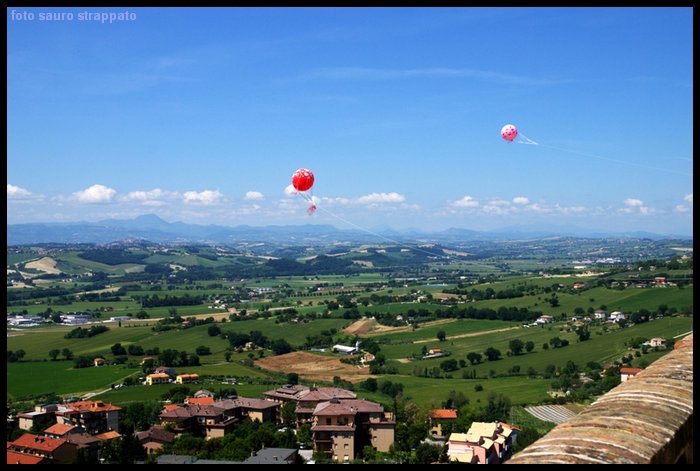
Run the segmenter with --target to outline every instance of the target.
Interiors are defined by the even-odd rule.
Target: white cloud
[[[192,191],[188,191],[183,194],[183,201],[188,204],[211,205],[217,203],[224,195],[217,190],[205,190],[201,192]]]
[[[285,195],[290,196],[294,195],[300,192],[297,191],[292,184],[291,184],[286,187],[285,187],[284,191]]]
[[[638,209],[639,214],[644,215],[649,215],[655,212],[652,208],[645,206],[642,200],[637,199],[633,198],[628,198],[624,200],[624,204],[628,207],[627,208],[623,208],[619,211],[626,213],[633,213],[634,209]]]
[[[532,203],[534,204],[526,205],[525,209],[532,212],[541,213],[550,213],[551,209],[547,207],[543,206],[538,203]]]
[[[264,195],[260,192],[254,191],[247,191],[244,197],[245,200],[260,200],[264,199]]]
[[[365,204],[388,203],[400,203],[405,201],[405,196],[395,192],[389,193],[373,193],[359,197],[355,201],[356,204]]]
[[[691,204],[693,204],[693,193],[687,194],[684,198],[685,201]]]
[[[85,190],[73,193],[73,196],[79,201],[85,203],[102,203],[111,201],[117,193],[114,189],[99,184],[95,184]]]
[[[383,192],[381,193],[372,193],[355,198],[339,197],[320,197],[322,198],[313,197],[315,202],[321,202],[327,205],[367,205],[376,207],[381,204],[388,203],[403,203],[406,199],[404,195],[394,192],[387,193]]]
[[[522,205],[527,204],[529,203],[529,199],[527,197],[521,196],[517,196],[519,197],[514,197],[512,200],[513,203]]]
[[[159,199],[166,195],[164,191],[157,188],[149,191],[136,191],[130,192],[122,198],[126,201],[143,201]]]
[[[325,204],[329,204],[334,205],[332,204],[348,205],[352,203],[352,200],[348,198],[342,197],[321,197],[319,200]]]
[[[479,202],[472,197],[470,196],[464,196],[464,197],[458,200],[452,202],[451,205],[457,207],[475,207],[479,206]]]
[[[632,198],[628,198],[623,201],[626,206],[633,207],[643,206],[643,201],[636,199]]]
[[[674,209],[675,212],[681,213],[685,213],[689,211],[689,208],[681,204],[678,204]]]
[[[27,199],[32,197],[34,195],[30,191],[7,183],[7,199]]]
[[[501,215],[510,213],[513,210],[509,207],[503,207],[500,205],[487,204],[481,208],[481,211],[486,214]]]
[[[174,199],[178,197],[178,193],[165,191],[157,188],[149,191],[136,191],[130,192],[126,195],[120,198],[120,201],[137,203],[146,206],[162,206],[166,204],[165,199]]]

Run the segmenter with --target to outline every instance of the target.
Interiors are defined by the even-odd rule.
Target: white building
[[[43,321],[43,317],[37,316],[19,315],[14,317],[8,317],[7,321],[10,325],[14,325],[18,326],[23,325],[27,326],[28,325],[36,325]]]
[[[350,354],[358,353],[359,351],[359,347],[360,343],[358,340],[353,348],[353,346],[347,346],[338,344],[333,346],[333,351],[341,353]]]
[[[76,325],[88,323],[91,319],[91,316],[86,314],[75,314],[73,315],[69,315],[61,316],[62,322],[63,323],[71,325]]]

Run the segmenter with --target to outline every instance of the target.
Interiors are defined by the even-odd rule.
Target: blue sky
[[[154,213],[166,220],[199,224],[248,225],[327,223],[342,227],[440,230],[451,227],[485,230],[518,225],[569,226],[614,232],[640,230],[691,235],[693,217],[692,8],[104,8],[7,8],[8,42],[7,223],[96,220]],[[307,217],[305,199],[284,191],[299,167],[311,168],[317,178],[313,190],[319,211]],[[510,122],[537,145],[504,141],[499,130]],[[121,13],[121,20],[86,20],[86,14]],[[47,22],[47,13],[70,13],[74,16]]]

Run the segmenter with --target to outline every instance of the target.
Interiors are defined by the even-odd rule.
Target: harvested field
[[[364,318],[353,323],[342,331],[349,335],[367,336],[380,335],[390,333],[407,332],[412,330],[411,326],[405,326],[395,327],[385,326],[378,323],[375,318]],[[437,325],[452,322],[454,322],[454,319],[442,319],[421,324],[422,327]]]
[[[56,268],[56,262],[53,258],[49,257],[44,257],[35,261],[29,262],[25,264],[26,268],[39,270],[51,274],[58,274],[62,272]]]
[[[338,357],[320,355],[307,352],[292,352],[287,354],[264,358],[256,361],[256,365],[268,370],[286,373],[294,372],[307,381],[312,380],[332,382],[334,376],[338,376],[353,383],[361,381],[373,376],[369,374],[369,368],[361,368],[340,362]]]

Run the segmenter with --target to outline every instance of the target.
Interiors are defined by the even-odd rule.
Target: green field
[[[633,337],[672,337],[692,330],[692,317],[667,317],[646,323],[612,331],[601,335],[595,334],[598,328],[592,327],[590,341],[579,342],[574,332],[559,331],[559,324],[548,327],[521,328],[502,332],[440,342],[421,344],[382,345],[382,352],[390,359],[408,358],[412,354],[420,354],[422,346],[426,345],[430,348],[441,348],[449,351],[453,355],[448,358],[465,359],[469,352],[483,353],[490,346],[502,351],[502,359],[495,361],[488,361],[484,358],[482,363],[474,366],[469,365],[464,369],[475,370],[478,376],[487,376],[492,369],[499,374],[506,374],[514,365],[519,365],[523,374],[532,366],[538,373],[542,373],[547,365],[563,366],[570,360],[582,366],[591,361],[603,363],[611,362],[628,351],[625,342]],[[416,360],[409,363],[394,362],[400,372],[411,373],[416,366],[429,369],[440,364],[445,358],[423,360]],[[533,352],[515,356],[507,356],[508,344],[512,339],[519,339],[526,343],[529,339],[535,343]],[[569,340],[570,344],[564,348],[543,350],[542,345],[555,336]],[[456,376],[461,375],[461,370],[452,374]]]
[[[8,307],[8,312],[26,310],[29,315],[43,313],[50,307],[53,311],[74,312],[82,312],[108,309],[101,313],[100,320],[107,321],[111,317],[128,315],[129,313],[134,315],[142,310],[141,304],[137,301],[98,301],[92,302],[82,301],[78,301],[67,305],[37,304],[25,306]],[[222,309],[208,309],[209,304],[199,304],[201,305],[181,306],[165,306],[149,308],[143,308],[151,319],[159,319],[169,316],[170,309],[175,308],[178,315],[184,317],[196,315],[220,313],[226,311]]]
[[[428,349],[440,343],[437,338],[437,332],[444,331],[447,337],[485,331],[507,328],[520,325],[520,323],[495,320],[457,319],[445,319],[436,323],[426,326],[420,326],[412,331],[379,335],[373,338],[383,344],[402,344],[411,343],[420,340],[429,340]]]
[[[145,265],[141,264],[130,263],[115,265],[110,265],[90,260],[84,259],[78,256],[78,252],[65,252],[52,257],[57,261],[57,268],[66,273],[71,274],[81,274],[88,270],[95,272],[103,272],[112,275],[122,275],[126,273],[131,273],[143,271]]]
[[[56,327],[23,329],[20,335],[14,335],[7,340],[9,350],[23,349],[26,353],[25,360],[39,360],[48,359],[48,350],[68,348],[76,355],[96,355],[111,356],[110,347],[116,343],[120,343],[125,347],[131,344],[138,344],[146,349],[158,346],[161,350],[169,348],[188,351],[192,354],[199,345],[210,346],[213,355],[201,357],[202,362],[220,361],[223,357],[223,353],[228,346],[228,341],[208,335],[208,325],[202,325],[184,330],[178,329],[158,333],[154,333],[149,325],[129,326],[117,327],[116,323],[111,323],[109,331],[89,338],[75,339],[66,339],[62,337],[75,327]],[[306,340],[306,336],[313,335],[332,328],[340,330],[352,321],[341,319],[318,319],[310,323],[288,323],[276,324],[274,318],[232,322],[217,323],[223,332],[231,331],[245,333],[255,330],[259,330],[270,339],[284,338],[293,345],[300,345]]]
[[[628,288],[624,290],[617,290],[598,287],[587,290],[577,294],[571,294],[563,292],[557,292],[560,306],[552,307],[548,300],[552,294],[543,294],[536,296],[526,296],[517,298],[485,300],[475,302],[468,305],[478,308],[490,308],[495,310],[503,306],[508,307],[527,308],[557,317],[562,313],[572,316],[576,307],[586,310],[590,307],[597,310],[602,304],[606,306],[608,311],[632,312],[643,308],[653,312],[662,304],[691,312],[693,303],[692,286],[681,289],[673,287],[665,288]],[[494,283],[493,290],[499,290],[508,286],[497,287]],[[485,289],[485,285],[478,285],[478,289]]]
[[[139,370],[127,368],[123,366],[110,366],[83,368],[77,369],[73,368],[73,361],[48,361],[44,362],[7,363],[7,390],[8,398],[13,398],[36,394],[52,392],[61,395],[69,394],[76,395],[95,390],[109,388],[112,383],[116,383]]]
[[[9,267],[15,265],[15,264],[29,261],[41,258],[41,255],[34,252],[18,252],[14,253],[7,253],[7,266]]]

